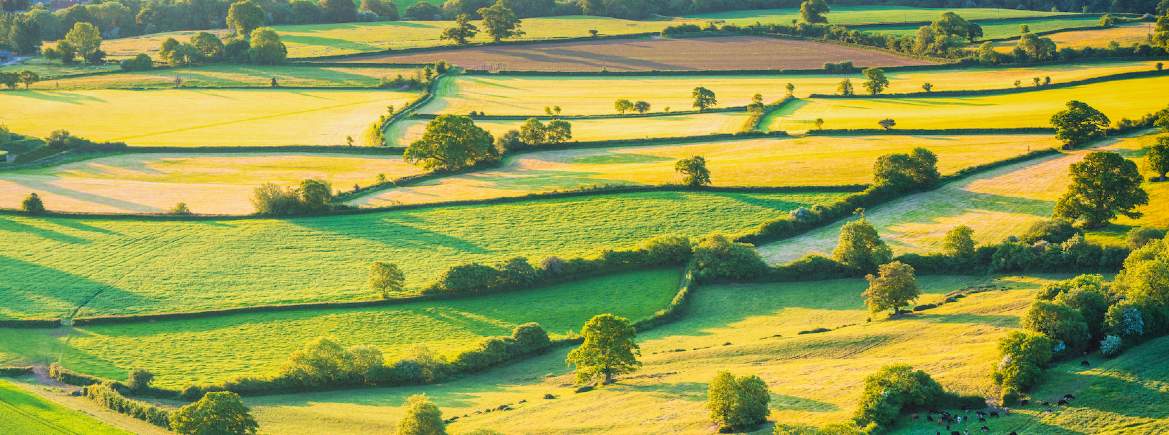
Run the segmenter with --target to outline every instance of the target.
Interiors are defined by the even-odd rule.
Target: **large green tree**
[[[451,40],[460,45],[464,45],[468,44],[470,39],[477,35],[479,31],[478,27],[471,23],[470,17],[465,14],[461,14],[456,17],[455,26],[445,29],[440,36],[440,40]]]
[[[876,271],[879,265],[889,262],[892,257],[892,251],[880,237],[875,227],[868,222],[863,215],[858,219],[845,223],[841,229],[837,245],[833,252],[833,258],[844,265],[866,272]]]
[[[710,172],[707,168],[705,159],[701,156],[694,156],[687,159],[681,159],[676,162],[675,169],[683,178],[683,183],[691,187],[697,187],[711,184]]]
[[[869,284],[862,295],[870,312],[876,313],[887,310],[892,310],[893,314],[897,314],[920,296],[920,290],[917,284],[913,267],[898,261],[880,265],[878,275],[869,274],[865,277]]]
[[[369,271],[369,278],[368,282],[371,289],[383,296],[383,298],[387,298],[394,293],[402,291],[404,287],[405,279],[405,275],[396,264],[380,261],[376,261],[371,264]]]
[[[256,28],[251,34],[250,45],[248,52],[248,58],[252,63],[269,65],[283,63],[287,56],[287,48],[281,41],[277,32],[270,28],[266,27]]]
[[[521,36],[525,33],[520,29],[521,21],[512,10],[505,5],[502,0],[498,0],[493,6],[482,8],[477,11],[483,19],[483,23],[486,33],[494,39],[497,43],[503,39]]]
[[[356,20],[357,16],[357,6],[355,2],[351,0],[320,0],[320,4],[324,13],[325,19],[331,22],[339,23],[344,22],[352,22]]]
[[[1169,49],[1169,11],[1166,11],[1163,16],[1159,17],[1156,21],[1154,31],[1151,37],[1151,41],[1154,45],[1162,48]]]
[[[641,363],[636,359],[640,354],[639,346],[634,342],[635,330],[627,319],[610,314],[603,314],[592,317],[582,328],[581,333],[583,340],[581,345],[568,353],[567,362],[575,366],[577,383],[586,383],[600,380],[605,384],[611,383],[615,375],[634,371]]]
[[[1110,124],[1109,118],[1098,110],[1080,101],[1073,100],[1066,103],[1066,109],[1052,115],[1050,122],[1056,130],[1056,137],[1062,141],[1068,148],[1081,145],[1103,137],[1105,130]]]
[[[1145,158],[1150,170],[1157,174],[1158,181],[1166,181],[1166,174],[1169,173],[1169,136],[1162,136],[1157,139],[1157,143],[1148,148]]]
[[[708,385],[708,395],[707,406],[711,413],[711,420],[718,424],[721,431],[743,431],[751,429],[764,422],[769,412],[768,404],[770,397],[766,383],[757,376],[743,376],[737,377],[726,371],[721,371]]]
[[[940,179],[940,175],[937,169],[937,156],[927,149],[918,147],[909,153],[897,153],[880,156],[874,164],[874,183],[879,186],[884,186],[902,190],[934,186]]]
[[[95,55],[100,49],[102,38],[100,33],[97,27],[87,22],[77,22],[72,28],[64,37],[63,42],[67,44],[75,50],[77,54],[90,63],[94,63]]]
[[[697,87],[692,90],[693,107],[700,111],[704,111],[718,104],[716,96],[714,92],[704,87]]]
[[[233,435],[256,434],[259,425],[250,414],[250,410],[244,405],[239,395],[233,392],[224,391],[222,392],[208,392],[198,401],[184,406],[172,413],[170,419],[171,429],[180,434],[203,435]]]
[[[800,10],[801,18],[805,23],[814,24],[827,23],[828,19],[823,15],[831,11],[825,0],[805,0],[801,3]]]
[[[251,0],[242,0],[234,3],[228,8],[226,19],[226,26],[231,33],[239,37],[246,38],[250,36],[254,30],[266,24],[267,18],[263,9],[255,2]]]
[[[419,165],[428,170],[457,170],[469,167],[481,162],[497,159],[499,154],[493,144],[493,138],[487,131],[475,125],[470,117],[449,114],[439,116],[428,124],[422,137],[408,146],[404,154],[405,161]]]
[[[1136,218],[1143,214],[1135,209],[1148,203],[1148,195],[1141,187],[1142,178],[1135,163],[1114,152],[1092,152],[1081,161],[1071,165],[1070,174],[1072,179],[1067,191],[1057,202],[1054,212],[1054,217],[1080,223],[1085,227],[1092,228],[1103,226],[1118,215]]]
[[[878,95],[889,86],[889,82],[883,70],[879,68],[867,68],[863,71],[863,75],[867,78],[863,85],[870,93],[872,95]]]

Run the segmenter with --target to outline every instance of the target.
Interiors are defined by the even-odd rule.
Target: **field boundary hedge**
[[[702,110],[691,110],[650,112],[644,113],[612,113],[585,115],[551,115],[543,114],[521,115],[491,115],[485,114],[463,115],[475,120],[512,120],[521,121],[533,118],[541,120],[588,120],[611,119],[642,118],[693,115],[713,113],[746,112],[747,106],[732,106]],[[445,114],[420,113],[412,115],[412,119],[430,120]]]
[[[1135,71],[1112,74],[1065,82],[1061,82],[1038,86],[1022,86],[1018,87],[976,90],[953,90],[949,91],[894,93],[888,94],[869,95],[857,94],[852,95],[826,94],[811,94],[808,98],[837,99],[871,99],[894,98],[940,97],[970,96],[993,95],[1011,94],[1043,91],[1106,82],[1158,76],[1169,76],[1169,70],[1149,70],[1147,71]]]
[[[1052,128],[1040,127],[1021,127],[1019,128],[963,128],[931,130],[927,129],[834,129],[808,130],[806,134],[810,136],[849,136],[872,135],[992,135],[1052,134],[1056,131]]]
[[[572,37],[537,39],[473,42],[463,45],[441,45],[425,47],[416,47],[365,52],[336,55],[317,56],[289,58],[290,61],[301,63],[316,63],[316,61],[327,61],[345,59],[359,59],[363,57],[373,57],[386,55],[411,54],[447,51],[455,51],[464,49],[487,48],[498,46],[517,46],[561,42],[572,42],[617,39],[644,39],[660,34],[660,32],[640,32],[627,34]],[[374,64],[392,66],[400,65],[391,62],[376,63]]]

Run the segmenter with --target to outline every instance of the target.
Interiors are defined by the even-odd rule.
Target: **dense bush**
[[[937,158],[935,154],[927,149],[918,147],[909,153],[897,153],[880,156],[874,164],[874,184],[878,186],[887,186],[896,190],[906,191],[934,187],[940,181],[940,175],[937,169]]]
[[[239,395],[231,392],[209,392],[194,403],[186,405],[171,413],[170,420],[170,426],[176,433],[194,435],[225,434],[241,435],[256,434],[259,425],[251,415],[249,409],[243,403]]]
[[[1021,236],[1021,240],[1028,243],[1034,243],[1042,240],[1051,243],[1061,243],[1068,240],[1079,232],[1072,224],[1071,222],[1063,219],[1049,219],[1036,222],[1029,227]]]
[[[725,235],[715,234],[703,239],[694,246],[693,259],[696,270],[696,277],[701,281],[724,279],[733,279],[740,280],[754,278],[763,274],[767,269],[767,265],[762,259],[753,245],[733,241]]]
[[[862,214],[860,218],[846,223],[842,226],[837,245],[833,252],[833,259],[853,269],[865,272],[875,272],[879,265],[889,262],[892,257],[892,251],[880,237],[875,227],[868,222]]]
[[[80,386],[85,386],[99,384],[104,381],[100,378],[75,372],[64,368],[57,363],[51,363],[48,372],[50,378],[65,384]]]
[[[711,413],[711,420],[718,425],[722,432],[749,430],[764,422],[769,412],[768,404],[770,397],[766,383],[757,376],[743,376],[737,377],[728,372],[722,371],[708,384],[708,393],[707,406]]]
[[[1122,341],[1119,337],[1112,335],[1107,335],[1100,341],[1099,346],[1101,354],[1106,357],[1112,357],[1118,355],[1122,350]]]
[[[355,346],[344,348],[332,338],[320,337],[307,343],[300,349],[292,353],[281,369],[278,376],[291,383],[307,387],[317,387],[329,385],[348,385],[374,382],[374,374],[378,372],[385,362],[379,349],[368,346]]]
[[[1135,250],[1140,248],[1152,241],[1166,237],[1166,231],[1162,229],[1150,227],[1135,227],[1128,231],[1126,235],[1126,244],[1129,249]]]
[[[332,186],[325,180],[305,179],[296,187],[282,188],[274,184],[266,183],[256,188],[252,200],[257,215],[283,216],[318,213],[334,209]]]
[[[423,394],[416,394],[407,398],[404,415],[397,425],[397,435],[446,435],[444,423],[440,409]]]
[[[861,399],[853,418],[858,426],[869,428],[871,432],[879,431],[892,425],[902,412],[937,407],[947,396],[943,388],[926,373],[906,365],[894,365],[883,367],[877,372],[866,377]]]
[[[119,393],[117,385],[106,381],[105,383],[89,385],[82,389],[84,396],[113,411],[139,419],[163,428],[170,429],[170,412],[166,410],[147,403],[128,399]]]
[[[1075,353],[1086,348],[1091,337],[1088,325],[1083,316],[1079,311],[1065,305],[1036,299],[1020,321],[1024,329],[1040,333],[1056,341],[1056,349],[1064,350],[1058,353],[1066,355]]]
[[[1023,331],[1012,331],[1000,340],[998,344],[999,360],[994,369],[992,376],[995,383],[1000,389],[1000,400],[1005,405],[1011,405],[1018,401],[1023,393],[1040,382],[1043,370],[1051,362],[1054,342],[1046,336],[1038,333]]]
[[[130,59],[125,59],[120,62],[120,68],[124,71],[143,71],[153,69],[153,61],[148,54],[141,53]]]

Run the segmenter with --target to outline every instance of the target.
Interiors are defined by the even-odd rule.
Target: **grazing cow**
[[[980,423],[981,422],[986,422],[986,418],[981,416],[979,418]]]
[[[1073,395],[1074,394],[1069,393],[1067,394],[1066,394],[1062,397],[1066,400],[1073,400],[1077,398]]]
[[[932,422],[934,422],[935,421],[932,415],[928,415],[927,413],[927,421]]]
[[[1068,405],[1069,403],[1070,402],[1064,399],[1060,399],[1057,403],[1059,405]]]
[[[990,430],[988,426],[983,426],[979,429],[983,432],[989,432]]]
[[[1090,365],[1089,361],[1085,360],[1082,360],[1080,364],[1081,364],[1082,367],[1090,367]]]
[[[998,411],[991,411],[989,415],[996,418],[1000,416],[999,415]]]

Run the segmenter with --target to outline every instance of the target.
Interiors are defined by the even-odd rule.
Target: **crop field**
[[[782,99],[786,94],[785,84],[795,84],[794,96],[805,97],[811,94],[835,94],[840,81],[848,77],[857,86],[863,81],[862,75],[816,74],[773,74],[718,76],[682,75],[596,77],[548,75],[535,76],[481,75],[464,75],[444,77],[440,82],[433,100],[419,110],[423,113],[442,113],[465,114],[471,111],[483,112],[490,115],[545,114],[544,107],[560,106],[564,115],[613,114],[616,99],[643,100],[651,104],[651,111],[660,112],[668,108],[675,110],[691,110],[693,87],[702,86],[714,91],[721,107],[746,106],[754,94],[759,93],[769,102]],[[1012,88],[1016,79],[1029,86],[1034,77],[1050,77],[1055,84],[1115,74],[1153,70],[1157,61],[1114,61],[1007,68],[971,68],[916,71],[890,71],[886,74],[890,82],[887,93],[922,92],[921,84],[931,82],[935,91],[998,89]]]
[[[367,186],[376,183],[379,174],[391,179],[419,173],[419,169],[406,163],[398,156],[366,156],[339,154],[269,153],[197,154],[171,154],[124,154],[47,167],[0,172],[0,208],[18,209],[22,198],[30,192],[36,191],[50,209],[65,211],[113,213],[159,213],[168,211],[179,202],[185,202],[193,212],[208,214],[248,214],[254,211],[251,199],[254,189],[265,182],[292,187],[307,177],[330,181],[337,190],[346,190],[355,185]]]
[[[193,67],[83,76],[35,83],[31,88],[41,90],[126,89],[159,89],[176,87],[176,78],[181,79],[182,86],[187,88],[246,87],[269,88],[273,78],[277,79],[278,85],[282,87],[363,87],[372,88],[378,86],[382,78],[392,79],[399,75],[410,78],[421,70],[414,68],[285,66],[232,65],[222,64]]]
[[[1048,127],[1050,116],[1063,109],[1067,101],[1080,100],[1103,112],[1115,122],[1123,118],[1134,119],[1164,108],[1164,101],[1157,96],[1169,93],[1169,76],[1120,80],[1046,90],[999,95],[955,97],[813,99],[798,101],[772,113],[763,123],[773,130],[797,131],[813,129],[815,119],[824,119],[824,129],[879,128],[877,122],[889,117],[896,121],[896,128],[921,129],[960,128],[974,126],[981,128]]]
[[[444,417],[469,415],[449,426],[456,432],[480,428],[521,433],[580,431],[618,433],[697,433],[711,428],[704,408],[707,382],[719,370],[760,375],[771,388],[771,421],[820,425],[841,421],[851,415],[860,393],[862,377],[891,362],[909,363],[930,373],[946,387],[967,393],[988,391],[991,386],[985,361],[993,357],[996,338],[1017,325],[1017,319],[1033,297],[1033,290],[1048,280],[1036,277],[964,277],[936,276],[920,278],[924,303],[939,301],[944,293],[974,285],[992,284],[1010,289],[979,294],[908,319],[865,322],[868,315],[859,296],[865,285],[862,279],[773,284],[738,284],[701,287],[694,295],[684,320],[639,335],[643,367],[612,385],[586,393],[572,393],[571,372],[564,367],[562,351],[461,380],[424,388],[398,388],[249,398],[262,425],[278,432],[309,425],[335,433],[366,433],[384,431],[400,417],[400,406],[408,395],[424,392],[443,409]],[[505,413],[473,414],[478,410],[495,407],[510,402],[514,409]],[[820,334],[799,335],[798,331],[823,327],[836,330]],[[556,400],[539,399],[545,393],[555,394]],[[770,433],[769,425],[760,433]]]
[[[571,121],[574,141],[589,141],[639,139],[662,137],[681,137],[723,133],[736,133],[743,130],[749,115],[744,111],[645,117],[641,118],[581,119]],[[429,121],[418,119],[394,122],[385,132],[386,146],[407,146],[422,136]],[[521,126],[524,120],[477,120],[476,125],[486,130],[496,137]]]
[[[513,46],[489,46],[399,54],[390,53],[348,58],[346,61],[402,64],[407,63],[431,63],[441,60],[469,69],[497,71],[595,72],[606,71],[781,70],[816,69],[823,67],[824,63],[850,61],[859,66],[891,66],[924,65],[930,62],[899,56],[881,51],[810,41],[747,36],[671,39],[613,39],[601,41],[581,41]]]
[[[1026,25],[1032,33],[1043,32],[1074,28],[1097,26],[1099,22],[1099,16],[1063,16],[1050,18],[1038,18],[1031,20],[1017,20],[996,22],[992,21],[979,23],[984,31],[983,39],[997,39],[1017,36],[1021,34],[1021,26]],[[870,27],[860,26],[856,29],[876,33],[912,36],[922,24],[914,24],[912,25],[890,26],[874,26]]]
[[[32,363],[58,359],[67,367],[121,380],[133,366],[151,367],[158,385],[178,389],[190,384],[219,382],[236,375],[263,375],[277,370],[291,352],[318,336],[332,336],[346,346],[362,344],[377,346],[389,361],[413,355],[419,345],[441,355],[470,348],[486,337],[510,335],[516,325],[536,321],[555,338],[575,333],[596,312],[611,312],[634,319],[645,318],[667,305],[676,292],[681,273],[674,269],[631,272],[581,280],[543,288],[456,300],[417,302],[380,307],[291,311],[232,315],[206,319],[174,320],[85,327],[64,335],[37,329],[25,340],[39,343],[18,348],[0,349],[0,360]]]
[[[827,16],[830,23],[849,26],[879,23],[927,22],[935,20],[945,12],[952,11],[969,20],[1058,16],[1070,14],[1027,10],[984,8],[925,8],[901,6],[851,6],[831,5],[831,11]],[[687,15],[689,19],[709,21],[719,21],[742,26],[751,25],[756,23],[789,25],[793,19],[800,19],[800,8],[783,8],[781,9],[743,10]]]
[[[508,158],[501,168],[443,178],[417,185],[386,190],[352,200],[352,205],[376,205],[418,203],[513,196],[598,185],[625,184],[663,184],[680,182],[673,163],[679,159],[701,154],[706,159],[715,186],[776,186],[866,184],[872,181],[872,165],[879,155],[908,151],[915,147],[927,147],[939,156],[939,169],[946,174],[968,167],[1008,158],[1034,150],[1059,146],[1051,137],[1039,135],[978,135],[973,136],[873,136],[774,138],[718,141],[696,144],[624,147],[532,152]]]
[[[218,90],[173,89],[145,91],[113,90],[68,91],[13,91],[0,93],[0,120],[12,130],[33,136],[44,137],[65,126],[72,134],[93,140],[126,142],[131,145],[169,146],[224,146],[343,145],[348,135],[358,140],[366,128],[391,106],[400,107],[417,97],[417,93],[374,90]],[[181,110],[156,110],[163,107],[183,108]],[[71,119],[67,126],[60,124],[59,119]]]
[[[0,423],[7,434],[75,434],[79,433],[94,434],[127,434],[131,433],[106,424],[80,412],[49,401],[20,388],[15,384],[0,378]]]
[[[1139,43],[1147,43],[1153,31],[1153,23],[1141,22],[1135,23],[1119,24],[1112,28],[1061,32],[1045,35],[1046,38],[1050,38],[1058,47],[1081,48],[1087,47],[1098,48],[1107,48],[1114,42],[1122,46],[1129,46]],[[1017,44],[1016,40],[995,42],[995,50],[1002,52],[1010,52]]]
[[[654,236],[669,234],[700,236],[714,231],[733,232],[748,229],[769,218],[802,206],[835,201],[843,195],[835,193],[714,193],[653,192],[586,196],[582,197],[281,220],[273,219],[166,221],[126,219],[44,219],[10,216],[0,217],[0,291],[10,296],[0,305],[0,318],[61,317],[80,307],[79,316],[201,310],[254,305],[373,299],[365,283],[370,261],[385,260],[400,263],[410,288],[421,288],[451,266],[476,261],[494,263],[516,256],[530,256],[533,262],[552,255],[568,258],[592,254],[603,248],[627,247]]]

